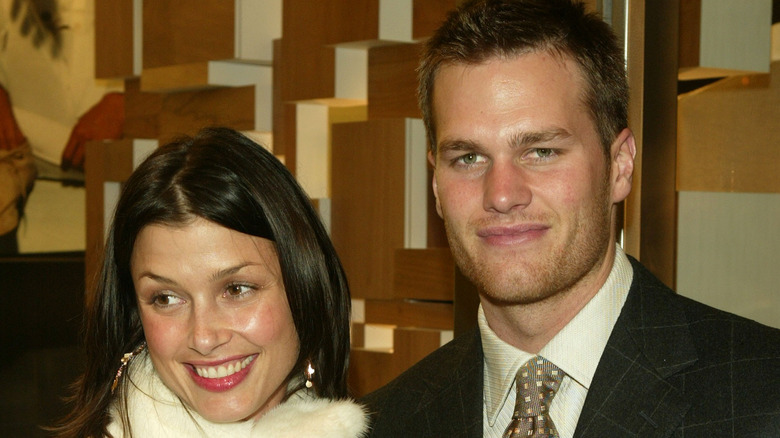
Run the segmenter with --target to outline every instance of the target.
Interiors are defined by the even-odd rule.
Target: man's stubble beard
[[[449,243],[455,262],[462,272],[477,288],[482,296],[497,304],[530,304],[569,291],[591,272],[599,269],[607,253],[611,235],[611,204],[609,200],[609,184],[604,180],[597,200],[581,213],[572,226],[571,233],[562,245],[554,248],[544,254],[540,254],[540,258],[531,260],[526,256],[521,266],[503,268],[498,263],[479,258],[478,254],[468,251],[464,242],[445,219],[445,226]],[[507,269],[514,269],[510,275],[502,271]]]

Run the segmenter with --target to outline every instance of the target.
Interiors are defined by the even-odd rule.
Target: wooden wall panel
[[[254,86],[225,88],[165,94],[163,98],[162,107],[159,117],[160,132],[158,137],[162,145],[173,137],[183,134],[193,134],[203,127],[215,125],[225,126],[240,130],[254,130]]]
[[[452,302],[430,302],[399,299],[395,300],[365,300],[365,315],[366,321],[372,324],[388,324],[403,327],[428,328],[446,330],[453,330],[453,324],[454,316]]]
[[[431,36],[444,20],[448,11],[457,7],[457,0],[413,0],[413,20],[412,35],[415,40],[422,39]]]
[[[200,0],[195,4],[183,4],[174,0],[143,1],[143,68],[152,68],[177,64],[234,58],[235,52],[235,2],[219,0]]]
[[[85,169],[86,219],[85,276],[89,287],[99,269],[99,264],[104,244],[104,191],[103,186],[106,181],[123,182],[128,178],[133,169],[133,142],[130,138],[111,142],[97,141],[87,142],[85,146]]]
[[[182,64],[178,64],[153,68],[147,68],[143,69],[141,77],[141,90],[148,92],[172,92],[206,88],[210,88],[209,81],[209,63],[204,61]]]
[[[391,298],[393,281],[392,270],[395,249],[404,247],[405,119],[381,119],[364,122],[334,124],[332,130],[332,226],[331,235],[346,270],[354,298]]]
[[[125,121],[123,135],[127,138],[140,138],[151,139],[158,138],[160,134],[159,119],[159,115],[162,110],[163,95],[156,93],[145,93],[140,90],[140,79],[134,78],[125,81]]]
[[[394,346],[393,351],[380,351],[357,348],[352,349],[350,359],[348,379],[348,384],[353,396],[360,397],[384,385],[415,363],[440,346],[441,342],[441,331],[421,329],[396,329],[394,333]]]
[[[95,1],[95,77],[100,79],[121,78],[133,76],[133,58],[134,54],[133,45],[134,31],[133,8],[133,0],[116,0],[112,1]]]
[[[421,48],[421,44],[398,44],[393,45],[373,47],[369,49],[368,93],[369,109],[369,119],[400,117],[423,118],[417,104],[416,95],[417,78],[415,70],[417,66]]]
[[[281,57],[273,61],[279,62],[277,80],[282,81],[280,91],[282,101],[323,98],[334,97],[334,82],[335,50],[332,45],[345,42],[372,40],[378,38],[378,0],[345,0],[337,2],[313,2],[306,0],[285,0],[283,7],[283,21],[281,47]]]
[[[405,249],[399,248],[395,250],[393,285],[392,295],[397,298],[408,298],[420,300],[453,301],[455,274],[455,266],[449,248]]]

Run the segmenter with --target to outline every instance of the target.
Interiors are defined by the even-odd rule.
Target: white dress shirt
[[[550,416],[561,438],[572,438],[587,394],[601,356],[627,296],[633,277],[633,268],[622,249],[618,244],[612,269],[607,280],[597,293],[583,308],[539,353],[562,370],[566,375],[550,406]],[[480,304],[478,312],[478,324],[481,336],[484,356],[484,383],[483,436],[500,438],[512,418],[516,396],[515,376],[522,365],[534,356],[501,340],[490,327]]]

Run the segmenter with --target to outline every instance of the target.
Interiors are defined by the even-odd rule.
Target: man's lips
[[[522,224],[510,226],[491,226],[478,229],[476,235],[490,244],[501,245],[507,245],[520,243],[537,238],[544,234],[550,228],[546,225],[542,224]]]

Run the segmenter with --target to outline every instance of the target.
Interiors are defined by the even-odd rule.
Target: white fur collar
[[[209,422],[193,411],[188,412],[175,395],[162,383],[145,353],[133,362],[128,374],[132,381],[128,386],[128,408],[133,436],[138,438],[153,437],[247,437],[292,438],[309,437],[332,438],[363,437],[367,430],[367,417],[362,407],[350,399],[337,401],[313,398],[304,389],[292,394],[288,400],[255,421],[221,424]],[[115,409],[112,409],[112,420],[108,431],[116,437],[123,437],[122,426]]]

